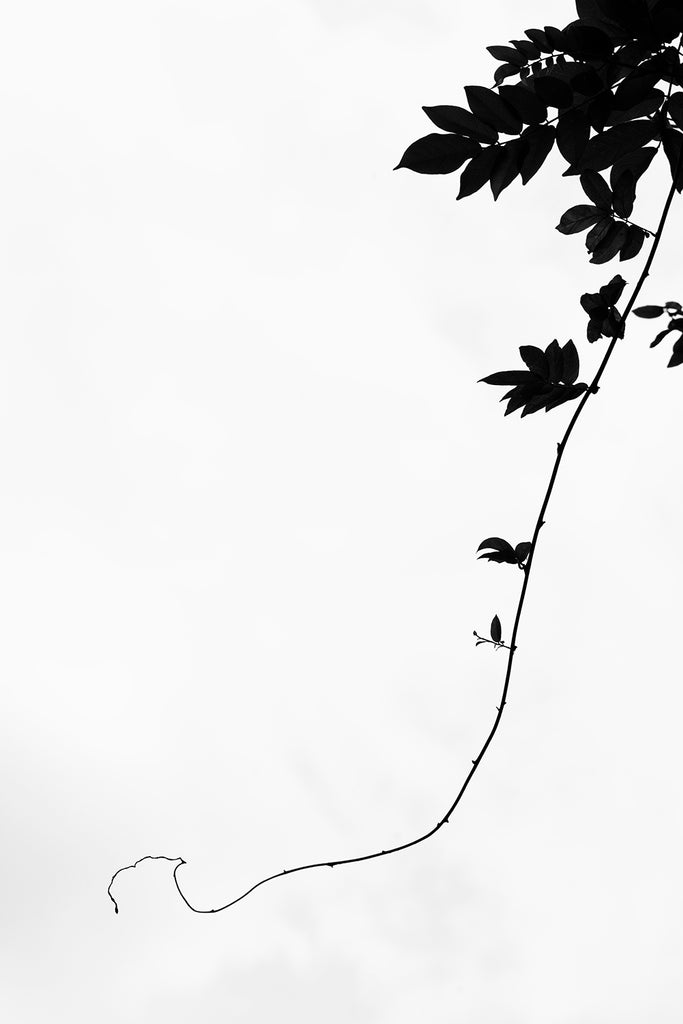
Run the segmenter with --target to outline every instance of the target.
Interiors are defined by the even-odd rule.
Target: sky
[[[633,286],[643,262],[590,266],[580,236],[562,237],[553,225],[582,196],[555,155],[526,189],[516,182],[494,203],[486,191],[457,204],[458,179],[392,171],[408,144],[432,129],[421,106],[463,102],[465,84],[490,84],[494,63],[484,48],[574,16],[571,3],[420,0],[123,1],[115,4],[35,0],[5,10],[0,81],[2,239],[0,513],[2,911],[0,1009],[12,1024],[179,1024],[239,1021],[472,1024],[672,1024],[681,1020],[683,932],[679,629],[683,492],[679,470],[683,369],[667,370],[665,346],[649,351],[652,323],[634,321],[570,441],[535,558],[507,707],[497,736],[448,828],[410,851],[362,864],[275,880],[220,915],[193,915],[178,898],[167,861],[146,862],[116,878],[117,916],[106,890],[114,871],[148,854],[184,858],[178,877],[195,907],[221,906],[264,876],[302,863],[360,855],[415,838],[443,817],[492,724],[503,681],[505,655],[473,643],[497,613],[509,638],[521,574],[475,559],[483,537],[529,540],[569,409],[504,419],[496,390],[476,382],[490,372],[519,366],[518,345],[576,340],[585,380],[596,370],[606,342],[588,346],[579,296],[621,273]],[[642,301],[683,300],[678,249],[683,210],[678,196]],[[636,207],[641,224],[656,225],[669,171],[657,161]]]

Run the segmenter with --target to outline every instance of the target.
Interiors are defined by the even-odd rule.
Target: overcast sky
[[[507,708],[499,733],[451,824],[428,842],[391,858],[273,881],[222,915],[192,915],[178,898],[167,862],[146,863],[116,879],[117,917],[105,889],[114,870],[148,853],[186,859],[179,876],[192,903],[206,909],[229,901],[263,876],[307,861],[360,855],[416,837],[444,815],[493,721],[504,677],[504,655],[472,642],[498,612],[508,639],[522,574],[474,557],[484,536],[529,540],[569,409],[504,419],[498,391],[475,382],[489,372],[519,366],[518,346],[575,338],[589,380],[606,342],[588,347],[579,296],[620,272],[634,284],[642,261],[590,267],[580,236],[565,239],[552,226],[582,194],[555,157],[524,190],[517,182],[494,204],[488,191],[456,204],[458,175],[430,178],[392,169],[408,144],[432,129],[420,106],[463,102],[465,84],[490,84],[494,64],[484,47],[574,16],[569,1],[323,0],[123,0],[117,3],[33,0],[5,9],[0,74],[2,253],[0,444],[3,895],[0,1007],[11,1024],[286,1023],[583,1024],[680,1024],[683,939],[680,656],[683,368],[667,370],[665,346],[649,352],[652,324],[635,322],[570,442],[535,561]],[[679,197],[642,301],[683,300],[679,249],[683,206]],[[636,218],[654,227],[667,186],[667,169],[655,163]]]

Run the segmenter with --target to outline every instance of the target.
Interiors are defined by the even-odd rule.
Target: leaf
[[[479,646],[479,645],[487,643],[489,641],[483,640],[478,640],[477,642],[476,640],[475,646]]]
[[[620,261],[624,261],[633,258],[638,255],[643,245],[645,238],[645,231],[636,225],[629,225],[628,228],[627,238],[620,251]]]
[[[535,397],[526,403],[521,415],[524,419],[524,417],[539,411],[545,408],[549,396],[547,393]]]
[[[531,542],[521,542],[514,547],[515,554],[517,561],[521,564],[528,556],[532,548]]]
[[[521,346],[519,350],[521,358],[530,370],[544,380],[549,380],[549,366],[547,358],[543,350],[535,346],[528,345],[526,346]]]
[[[512,63],[507,63],[498,66],[494,73],[494,82],[498,87],[507,78],[511,77],[518,74],[523,74],[528,70],[526,67],[520,68]]]
[[[560,386],[556,388],[546,403],[546,412],[578,397],[588,387],[584,384],[572,385],[568,387]]]
[[[624,219],[628,219],[632,213],[636,195],[636,185],[635,178],[632,172],[627,171],[620,175],[616,183],[613,204],[616,214]]]
[[[591,258],[590,262],[594,264],[600,264],[605,263],[612,259],[619,251],[626,240],[627,236],[627,225],[622,222],[612,225],[605,236],[595,249]]]
[[[560,116],[557,125],[557,145],[560,152],[567,162],[572,165],[576,164],[582,155],[588,143],[590,135],[590,126],[585,112],[578,110],[569,110]]]
[[[475,193],[489,181],[497,160],[501,152],[501,146],[494,145],[487,148],[473,158],[461,174],[460,183],[460,190],[456,198],[461,199]]]
[[[524,124],[531,125],[539,124],[547,119],[547,108],[537,96],[527,87],[520,85],[504,85],[499,88],[499,94],[513,109]]]
[[[557,230],[566,235],[577,233],[587,229],[604,217],[603,211],[596,206],[586,205],[577,205],[566,211],[562,216],[560,222],[556,227]]]
[[[485,143],[495,143],[498,139],[498,132],[477,118],[473,114],[461,107],[455,106],[441,105],[443,106],[422,106],[423,110],[436,126],[445,131],[457,133]]]
[[[601,209],[609,211],[612,205],[612,194],[611,190],[598,171],[588,170],[582,173],[580,177],[580,183],[585,193],[592,202]]]
[[[538,58],[541,52],[539,47],[534,43],[528,40],[509,40],[515,48],[520,53],[529,60],[534,60]]]
[[[638,69],[627,76],[619,85],[614,94],[614,107],[620,111],[627,111],[641,102],[653,89],[661,78],[659,72],[649,70],[642,64]]]
[[[651,342],[649,347],[652,348],[656,347],[671,331],[671,327],[668,327],[657,334],[654,340]]]
[[[478,86],[466,86],[465,91],[468,103],[474,115],[497,130],[512,135],[519,135],[522,129],[522,123],[518,116],[493,90]]]
[[[522,407],[539,393],[538,386],[520,385],[503,398],[509,398],[508,404],[504,415],[506,416]],[[542,385],[541,389],[543,392],[546,386]]]
[[[495,615],[491,623],[490,631],[491,639],[496,643],[501,643],[502,629],[499,617]]]
[[[521,137],[527,143],[527,152],[522,161],[520,172],[523,184],[527,184],[530,179],[538,172],[552,149],[555,138],[555,128],[551,124],[526,128]]]
[[[667,365],[668,368],[674,367],[683,363],[683,342],[680,338],[674,343],[672,355]]]
[[[410,145],[394,170],[405,167],[418,173],[429,174],[446,174],[455,171],[469,158],[480,152],[482,146],[476,141],[452,134],[446,135],[434,133],[420,139]]]
[[[620,177],[627,172],[633,173],[636,184],[640,178],[647,170],[657,151],[655,147],[638,148],[632,152],[625,155],[615,162],[610,173],[610,182],[613,190],[616,188]]]
[[[627,283],[618,273],[605,285],[600,288],[599,293],[600,298],[609,306],[614,306],[621,296]]]
[[[491,174],[490,183],[492,193],[495,201],[503,190],[510,185],[520,172],[523,156],[526,151],[526,143],[520,139],[515,139],[505,144],[501,149],[500,157],[497,161]]]
[[[559,109],[571,106],[573,99],[573,91],[570,85],[559,77],[547,75],[549,76],[536,76],[534,79],[534,88],[537,95],[547,106],[555,107]]]
[[[569,385],[574,384],[578,376],[580,367],[578,352],[574,343],[571,339],[562,347],[563,369],[561,380],[564,384]]]
[[[479,380],[478,382],[482,382],[493,385],[512,385],[529,383],[533,381],[533,376],[529,371],[515,370],[497,372]]]
[[[581,71],[571,77],[570,82],[571,86],[575,93],[578,93],[584,96],[594,96],[599,93],[604,89],[604,83],[594,68],[587,66],[583,66]]]
[[[664,94],[661,90],[653,89],[650,94],[626,111],[622,111],[614,110],[607,119],[606,124],[613,125],[652,115],[660,109],[665,98]]]
[[[667,111],[669,115],[680,129],[683,129],[683,93],[679,92],[672,96],[668,103]]]
[[[589,231],[585,241],[586,247],[589,252],[593,252],[603,239],[612,225],[616,223],[612,216],[607,216],[598,221],[593,228]]]
[[[609,90],[606,92],[602,91],[587,105],[587,113],[590,124],[597,132],[602,132],[613,110],[613,95]]]
[[[661,132],[662,138],[663,148],[671,169],[672,181],[675,175],[675,187],[678,192],[683,191],[683,158],[682,154],[683,144],[683,134],[675,129],[665,128]]]
[[[566,47],[564,35],[560,30],[553,26],[544,26],[545,35],[555,51],[564,51]]]
[[[557,340],[553,340],[546,349],[546,355],[548,359],[549,367],[549,376],[552,383],[559,383],[562,378],[564,369],[563,364],[563,354],[561,349]]]
[[[513,554],[513,548],[511,544],[502,538],[496,537],[491,537],[481,542],[476,551],[480,551],[486,548],[490,548],[506,554]]]
[[[644,305],[633,310],[633,314],[638,317],[648,319],[652,319],[661,316],[664,312],[664,307],[657,305]]]
[[[527,59],[514,48],[506,46],[489,46],[485,49],[497,60],[509,63],[518,67],[522,67],[528,63]]]
[[[553,52],[553,47],[546,35],[542,30],[536,29],[525,30],[525,35],[538,47],[541,52],[549,54]]]
[[[566,52],[580,60],[606,60],[612,55],[613,45],[608,35],[598,27],[583,24],[579,21],[568,25],[563,31]]]
[[[576,168],[578,171],[588,169],[599,170],[610,166],[623,156],[635,150],[639,149],[652,139],[656,133],[656,127],[649,121],[639,121],[613,127],[597,135],[590,139]]]

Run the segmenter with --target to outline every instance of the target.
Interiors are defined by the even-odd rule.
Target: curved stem
[[[316,868],[338,866],[369,861],[405,850],[424,842],[440,830],[449,820],[461,800],[498,729],[507,700],[519,626],[522,614],[538,539],[566,446],[576,424],[591,395],[597,393],[599,382],[617,344],[617,338],[612,338],[591,385],[584,393],[557,448],[556,457],[537,519],[526,564],[511,637],[505,676],[500,702],[493,724],[481,748],[451,805],[442,817],[431,829],[411,840],[401,844],[360,856],[310,863],[277,872],[260,880],[239,896],[217,908],[203,909],[192,906],[180,886],[176,872],[187,862],[182,858],[173,858],[162,855],[148,855],[114,873],[107,891],[117,914],[119,905],[110,891],[117,875],[149,859],[162,859],[174,863],[173,880],[180,896],[190,910],[199,914],[215,914],[232,907],[264,884],[277,878]],[[623,314],[622,323],[626,321],[647,278],[660,242],[675,191],[675,184],[683,158],[682,150],[649,255]]]

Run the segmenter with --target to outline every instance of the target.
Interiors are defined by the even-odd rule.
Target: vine
[[[213,914],[228,909],[271,880],[307,870],[358,863],[387,856],[425,842],[449,822],[495,736],[507,702],[518,632],[539,537],[568,441],[589,399],[598,393],[603,375],[632,314],[650,320],[667,314],[670,323],[651,341],[652,348],[677,331],[668,367],[683,364],[683,308],[677,300],[635,307],[657,254],[675,193],[683,192],[683,131],[682,0],[576,0],[577,18],[561,30],[552,26],[525,30],[525,38],[486,48],[499,65],[494,75],[494,87],[466,86],[467,107],[448,105],[422,108],[439,131],[411,143],[396,166],[424,174],[450,174],[463,167],[457,200],[473,194],[488,184],[495,199],[519,177],[525,186],[541,168],[555,145],[568,165],[563,176],[576,176],[589,203],[577,203],[562,214],[556,229],[567,236],[587,231],[585,243],[592,264],[634,259],[651,238],[650,250],[623,312],[617,307],[627,283],[618,273],[595,293],[584,293],[579,300],[588,317],[587,342],[609,341],[592,383],[578,382],[581,358],[573,341],[519,347],[524,369],[497,371],[481,379],[485,384],[507,387],[505,416],[521,409],[521,417],[578,402],[560,441],[531,539],[514,545],[501,537],[489,537],[479,545],[480,559],[518,566],[523,575],[509,643],[503,642],[501,619],[494,614],[488,638],[474,632],[477,646],[487,644],[508,651],[503,687],[493,724],[448,810],[431,829],[409,841],[364,855],[305,864],[271,874],[225,904],[209,909],[196,908],[184,894],[177,875],[185,859],[150,854],[114,872],[106,892],[119,912],[112,888],[119,874],[149,859],[173,862],[173,881],[182,900],[194,913]],[[631,220],[638,184],[662,149],[673,179],[654,233]],[[512,77],[519,77],[517,84],[502,84]],[[609,171],[609,183],[601,172]]]

